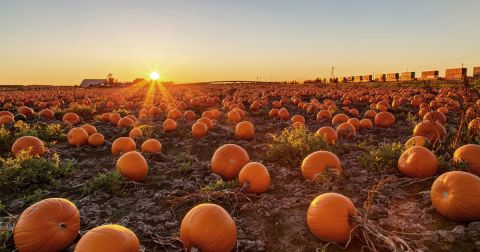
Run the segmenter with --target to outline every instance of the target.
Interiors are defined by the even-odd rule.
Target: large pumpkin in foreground
[[[64,250],[77,236],[80,229],[80,216],[76,207],[69,200],[58,198],[51,198],[40,201],[34,204],[25,210],[21,215],[14,229],[14,238],[15,244],[19,252],[54,252]]]
[[[74,252],[116,252],[120,251],[125,252],[138,252],[140,249],[140,245],[138,239],[134,233],[130,230],[122,226],[112,224],[97,227],[87,232],[80,240],[76,246]]]
[[[350,215],[358,216],[356,209],[352,202],[346,197],[340,194],[334,193],[326,193],[319,196],[312,201],[308,210],[307,217],[307,222],[310,229],[315,236],[320,239],[327,242],[331,242],[344,243],[348,241],[350,236],[354,237],[357,231],[353,229],[357,226],[349,221]]]
[[[473,174],[480,176],[480,145],[472,144],[468,144],[463,146],[462,146],[456,150],[453,156],[454,161],[458,161],[467,162],[467,166],[469,171]]]
[[[443,174],[436,179],[432,186],[430,194],[433,205],[441,214],[451,219],[459,221],[469,221],[480,220],[480,178],[470,173],[459,171],[451,171]]]
[[[212,171],[220,176],[224,179],[228,180],[232,180],[238,177],[240,170],[251,161],[246,151],[241,147],[237,145],[233,144],[226,144],[216,150],[212,158],[211,163]]]
[[[236,226],[233,220],[226,210],[219,206],[214,204],[202,204],[195,207],[188,212],[181,223],[180,232],[180,239],[184,246],[190,251],[193,245],[202,251],[217,252],[230,252],[235,246],[237,238],[237,231]]]
[[[44,146],[42,142],[37,138],[32,136],[25,136],[20,138],[15,141],[12,147],[12,153],[14,157],[16,157],[20,151],[28,151],[30,156],[34,156],[36,155],[40,156],[40,157],[44,155]]]
[[[318,151],[309,155],[303,160],[301,170],[302,168],[302,173],[305,179],[309,180],[313,179],[315,175],[320,173],[327,172],[330,170],[337,170],[339,176],[341,173],[341,167],[340,162],[337,156],[331,152],[325,151]]]

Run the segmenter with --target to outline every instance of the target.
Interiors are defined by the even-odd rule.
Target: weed
[[[189,157],[187,153],[183,152],[181,152],[176,159],[176,162],[179,163],[183,163],[187,161]]]
[[[94,121],[97,122],[101,120],[100,117],[101,119],[101,115],[95,115],[93,118]]]
[[[85,183],[82,189],[82,195],[95,195],[100,192],[110,192],[120,196],[125,196],[125,192],[123,188],[126,178],[120,173],[119,169],[115,171],[111,171],[107,173],[99,173],[96,177],[89,181]]]
[[[71,162],[65,163],[61,163],[57,154],[53,155],[52,159],[30,157],[28,151],[20,151],[16,158],[10,157],[6,159],[0,159],[0,191],[19,191],[29,187],[34,184],[43,184],[58,185],[59,183],[58,179],[73,174],[75,171],[76,166]]]
[[[127,115],[131,114],[131,112],[124,106],[120,106],[120,107],[112,111],[114,112],[111,113],[116,113],[120,115],[122,118],[126,116]]]
[[[224,190],[229,188],[233,188],[239,186],[240,186],[240,184],[237,177],[237,179],[230,181],[226,182],[222,180],[218,180],[216,183],[211,183],[205,187],[200,189],[200,191],[219,191]]]
[[[185,163],[181,163],[181,165],[179,169],[179,173],[186,173],[191,169],[191,165],[190,162],[183,162]]]
[[[367,153],[360,157],[360,162],[362,167],[368,171],[375,173],[385,171],[388,173],[394,173],[397,169],[398,161],[401,155],[405,150],[404,145],[399,142],[397,143],[389,144],[385,144],[374,150],[369,153]]]
[[[254,112],[251,113],[255,116],[269,116],[269,112],[268,109],[262,108],[261,110]]]
[[[315,134],[303,128],[298,127],[291,129],[284,129],[280,135],[269,134],[273,139],[273,144],[269,145],[270,149],[263,155],[266,160],[279,162],[285,165],[300,166],[304,158],[315,151],[324,150],[330,151],[331,149],[324,137],[315,136]]]
[[[33,194],[26,196],[23,197],[24,202],[27,204],[33,204],[40,201],[44,198],[45,194],[48,194],[48,191],[46,190],[39,189],[35,190]]]
[[[153,138],[155,135],[156,130],[154,129],[157,127],[150,125],[141,125],[138,127],[141,131],[142,130],[143,135],[147,138]]]
[[[0,212],[1,212],[6,209],[6,205],[3,205],[0,200]]]
[[[64,134],[60,124],[48,124],[41,122],[36,123],[32,126],[21,121],[17,121],[11,129],[6,129],[2,124],[2,128],[0,130],[0,150],[7,151],[11,150],[13,143],[18,139],[25,136],[31,136],[39,138],[47,147],[51,147],[57,141],[62,141],[67,139],[67,136]]]
[[[89,104],[91,105],[76,105],[68,107],[69,108],[62,109],[58,107],[52,107],[51,109],[53,113],[54,111],[55,117],[55,118],[60,119],[62,119],[64,115],[71,112],[76,114],[80,116],[91,115],[95,113],[96,111],[96,105]]]

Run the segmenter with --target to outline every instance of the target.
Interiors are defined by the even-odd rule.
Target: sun
[[[150,74],[150,78],[153,80],[155,80],[159,79],[159,74],[155,72],[154,72]]]

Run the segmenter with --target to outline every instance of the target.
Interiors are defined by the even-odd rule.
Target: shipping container
[[[362,81],[365,82],[371,82],[372,80],[372,75],[364,75]]]
[[[352,76],[348,76],[347,79],[347,81],[352,82],[350,81],[354,81],[354,77]]]
[[[415,72],[402,72],[400,76],[400,80],[404,81],[408,81],[415,80]]]
[[[422,79],[431,79],[438,78],[439,72],[440,71],[425,71],[423,72],[422,73]]]
[[[338,79],[338,83],[343,83],[347,81],[346,77],[339,77]]]
[[[363,76],[355,76],[354,78],[354,82],[362,82],[362,80]]]
[[[454,69],[446,69],[445,79],[448,80],[461,80],[465,78],[467,74],[467,68],[458,68]]]
[[[474,67],[473,70],[473,77],[476,78],[480,78],[480,67]]]
[[[376,74],[375,77],[375,79],[373,80],[381,82],[385,82],[386,78],[386,74]]]
[[[399,77],[399,73],[389,73],[391,74],[387,74],[386,77],[386,81],[398,81]]]

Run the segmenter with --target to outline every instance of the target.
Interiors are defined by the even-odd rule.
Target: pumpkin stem
[[[193,245],[191,245],[191,252],[201,252],[201,250],[195,246]]]
[[[60,229],[64,229],[67,228],[66,224],[65,223],[61,223],[58,225]]]
[[[242,190],[247,188],[250,187],[250,183],[246,181],[245,180],[243,187],[242,185]]]

